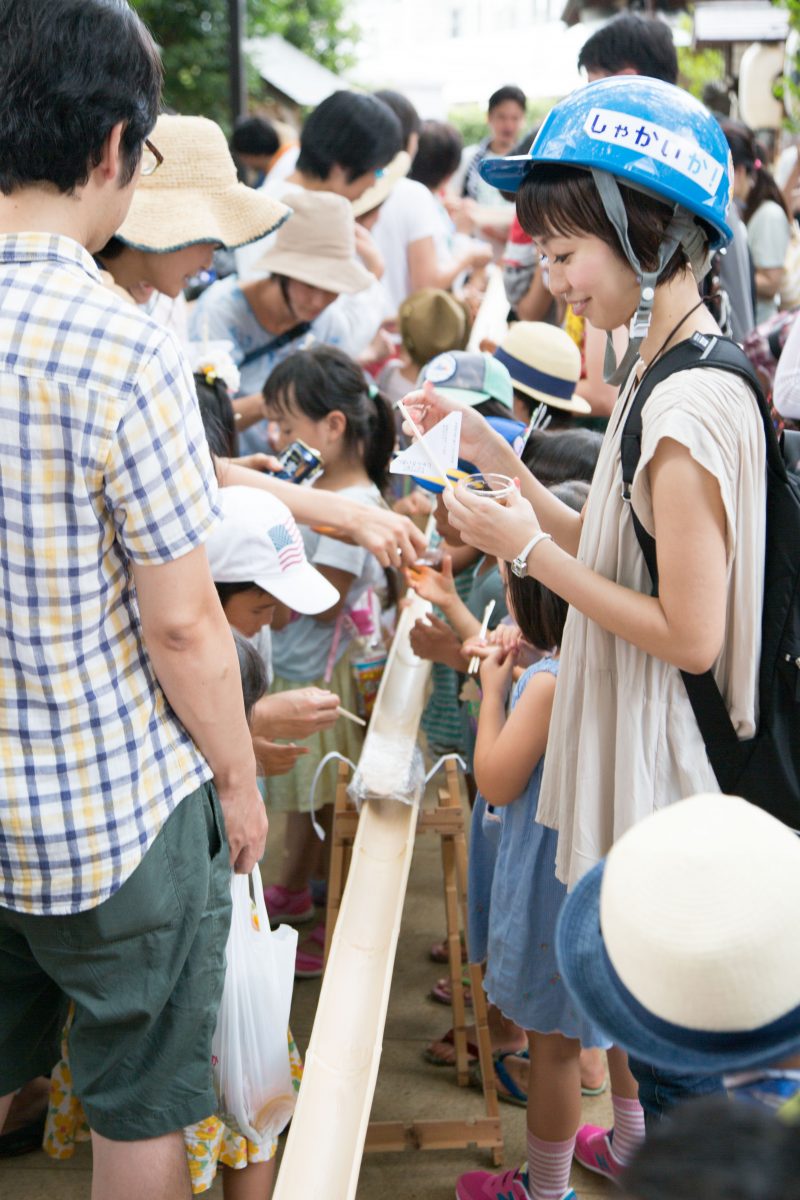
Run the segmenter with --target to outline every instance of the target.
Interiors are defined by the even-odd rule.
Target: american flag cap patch
[[[270,527],[267,532],[270,540],[276,551],[281,572],[284,573],[295,566],[302,565],[306,560],[304,545],[296,524],[292,518],[288,517],[285,521]]]

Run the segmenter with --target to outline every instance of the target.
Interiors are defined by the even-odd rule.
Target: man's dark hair
[[[402,148],[402,136],[400,122],[388,106],[374,96],[340,90],[323,100],[307,119],[302,129],[297,167],[300,172],[322,180],[327,179],[333,166],[337,164],[344,170],[348,181],[387,165]]]
[[[421,126],[421,119],[415,107],[405,95],[389,89],[375,91],[374,95],[391,109],[400,122],[403,141],[403,148],[407,149],[410,138],[415,134],[419,134]]]
[[[620,1180],[623,1196],[628,1200],[725,1200],[800,1200],[800,1130],[768,1112],[740,1100],[716,1098],[692,1100],[676,1108],[653,1128]]]
[[[0,191],[7,195],[24,186],[49,182],[65,195],[86,184],[91,170],[99,164],[105,143],[113,127],[122,121],[122,185],[130,181],[138,165],[143,141],[155,124],[160,101],[162,74],[158,50],[144,25],[124,0],[4,0],[0,6],[0,60],[3,64],[0,91]]]
[[[464,143],[460,132],[453,126],[444,122],[430,120],[424,122],[421,128],[418,148],[409,173],[409,178],[420,182],[432,190],[438,189],[444,181],[454,173],[459,166]]]
[[[595,70],[614,75],[626,69],[633,69],[637,74],[659,79],[676,85],[678,77],[677,55],[669,27],[662,20],[625,12],[614,18],[588,38],[581,49],[578,59],[578,67],[591,71]]]
[[[280,147],[280,139],[273,125],[265,118],[255,115],[238,117],[235,123],[230,144],[231,149],[235,153],[251,155],[270,156],[274,155]]]
[[[497,107],[506,102],[511,101],[516,103],[525,111],[527,104],[526,96],[522,89],[514,85],[505,85],[497,90],[490,96],[488,104],[488,112],[490,113]]]

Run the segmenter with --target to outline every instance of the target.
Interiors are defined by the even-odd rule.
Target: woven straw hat
[[[591,412],[590,403],[573,393],[581,373],[581,355],[572,338],[562,329],[542,322],[519,322],[513,324],[494,356],[507,367],[516,389],[551,407],[578,415],[585,415]]]
[[[613,1041],[646,1063],[693,1074],[716,1074],[768,1065],[800,1051],[800,927],[795,916],[800,906],[800,840],[787,826],[743,799],[719,794],[699,795],[660,810],[625,833],[602,862],[580,881],[562,908],[556,938],[560,972],[575,1002]]]
[[[471,320],[468,306],[457,299],[450,293],[436,288],[424,288],[408,296],[400,306],[398,315],[400,332],[404,347],[414,362],[421,368],[433,358],[446,351],[465,350],[471,329]]]
[[[352,202],[353,216],[358,217],[375,209],[385,201],[397,183],[408,174],[411,164],[411,157],[406,151],[401,150],[384,169],[373,185],[368,188],[360,197]]]
[[[218,125],[204,117],[161,115],[152,133],[152,141],[165,160],[152,175],[141,177],[136,187],[128,216],[116,235],[126,244],[144,251],[164,253],[202,242],[214,242],[231,249],[259,239],[276,229],[288,216],[291,210],[279,201],[240,183],[223,133]]]
[[[328,192],[298,189],[289,194],[293,215],[279,230],[268,250],[253,268],[282,275],[331,292],[351,294],[364,290],[374,282],[374,278],[356,258],[355,223],[350,202],[342,196]]]

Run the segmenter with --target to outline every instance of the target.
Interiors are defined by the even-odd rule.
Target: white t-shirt
[[[400,179],[379,211],[380,215],[371,233],[384,259],[385,272],[381,282],[389,301],[391,313],[396,313],[405,298],[410,294],[411,288],[408,265],[408,249],[410,245],[427,237],[435,238],[441,224],[436,201],[428,188],[414,180]]]
[[[282,629],[272,632],[272,661],[275,674],[302,684],[323,677],[336,634],[336,621],[320,621],[310,616],[301,616]],[[354,607],[369,587],[380,587],[385,580],[383,569],[377,559],[367,550],[315,532],[306,526],[301,528],[307,558],[315,567],[326,566],[340,569],[354,576],[347,594],[347,606]],[[343,488],[336,494],[370,506],[381,505],[380,491],[372,484]],[[340,628],[338,644],[334,658],[337,663],[346,650],[352,636],[344,622]]]
[[[556,866],[557,877],[571,887],[604,856],[623,833],[654,811],[699,792],[719,791],[679,670],[601,628],[576,609],[570,608],[562,641],[561,664],[548,740],[537,820],[559,832]],[[727,610],[723,648],[712,670],[739,738],[752,736],[756,727],[765,544],[766,484],[764,431],[754,397],[744,381],[724,370],[697,368],[676,373],[655,388],[643,409],[642,449],[629,504],[621,498],[620,439],[632,380],[625,386],[612,411],[587,503],[577,558],[600,575],[647,595],[652,585],[633,527],[631,506],[649,533],[654,534],[649,467],[659,441],[668,437],[687,447],[693,459],[718,480],[727,524]]]
[[[795,318],[779,359],[774,379],[773,400],[774,407],[785,419],[800,420],[800,319]]]
[[[747,224],[747,233],[752,257],[755,268],[767,270],[777,268],[783,268],[791,234],[790,224],[782,207],[774,200],[767,200],[760,205]],[[759,324],[769,318],[777,310],[778,294],[772,297],[757,297],[756,320]]]

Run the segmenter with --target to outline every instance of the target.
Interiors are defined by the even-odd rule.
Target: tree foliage
[[[167,105],[184,114],[199,114],[211,117],[227,127],[230,119],[229,92],[229,25],[227,0],[131,0],[132,5],[149,27],[161,49],[165,72],[164,100]],[[352,49],[358,30],[346,18],[347,0],[306,0],[301,4],[294,0],[247,0],[247,26],[245,36],[278,34],[332,71],[341,72],[352,64]],[[260,81],[252,68],[248,74],[248,90],[254,97],[260,93]]]

